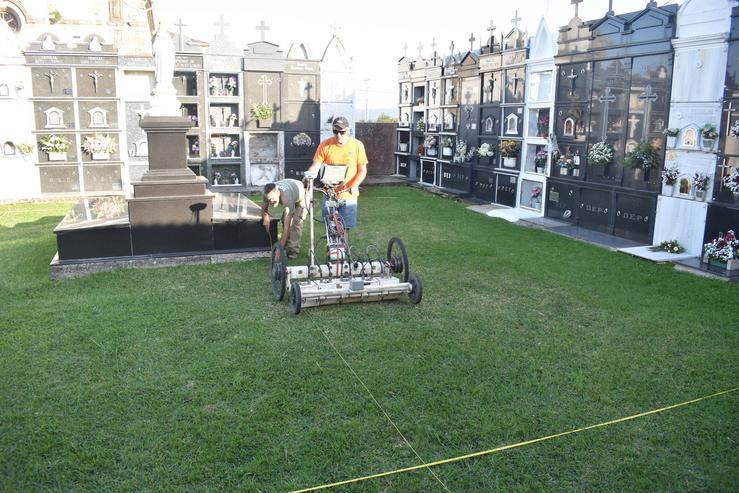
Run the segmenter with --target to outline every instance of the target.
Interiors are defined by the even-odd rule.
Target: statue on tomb
[[[161,0],[147,0],[149,26],[152,33],[152,50],[155,61],[155,86],[152,92],[152,107],[146,114],[154,116],[181,116],[180,105],[176,97],[176,91],[172,82],[174,76],[175,58],[175,50],[174,43],[167,29]]]

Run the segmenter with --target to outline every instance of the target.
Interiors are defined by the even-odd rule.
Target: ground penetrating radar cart
[[[280,302],[289,288],[289,300],[293,313],[297,314],[304,308],[332,304],[393,300],[407,294],[411,303],[418,304],[422,297],[422,285],[420,279],[409,271],[408,256],[403,242],[395,236],[388,241],[386,258],[371,258],[369,247],[365,256],[356,255],[347,243],[343,220],[336,210],[339,204],[337,188],[344,184],[347,169],[346,165],[323,165],[317,175],[324,186],[320,189],[326,196],[325,238],[326,242],[326,262],[320,264],[316,262],[313,211],[314,176],[307,175],[306,200],[309,213],[310,235],[309,265],[287,266],[285,252],[280,242],[275,242],[272,249],[271,280],[273,293]]]

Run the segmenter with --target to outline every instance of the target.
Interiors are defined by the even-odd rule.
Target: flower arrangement
[[[473,146],[473,147],[470,148],[466,156],[466,161],[470,161],[475,155],[479,155],[479,151],[478,148]]]
[[[21,154],[26,155],[31,154],[33,151],[33,147],[31,144],[25,143],[18,143],[17,145],[16,143],[16,148]]]
[[[668,240],[664,241],[657,245],[649,247],[649,250],[654,251],[663,251],[674,254],[683,253],[685,250],[685,248],[679,244],[678,240]]]
[[[704,139],[708,139],[712,140],[717,138],[718,136],[715,125],[707,123],[701,128],[701,134]]]
[[[539,167],[543,167],[546,165],[547,159],[547,154],[546,150],[542,149],[540,149],[540,150],[536,152],[534,161],[536,166]]]
[[[273,110],[272,106],[266,103],[256,103],[251,106],[250,110],[250,114],[255,118],[259,120],[270,120],[273,116]]]
[[[531,199],[539,199],[541,196],[542,192],[542,188],[538,186],[536,186],[531,190],[530,195]]]
[[[679,128],[665,128],[663,131],[663,135],[667,137],[677,137],[679,133]]]
[[[731,127],[730,127],[729,131],[732,137],[739,139],[739,120],[737,120],[733,123],[735,124]]]
[[[571,152],[567,152],[560,155],[558,159],[557,163],[560,168],[565,168],[572,169],[574,166],[574,156]]]
[[[704,252],[707,257],[712,260],[727,262],[731,260],[739,258],[739,241],[737,239],[733,230],[729,230],[724,234],[720,232],[719,237],[704,245]]]
[[[68,150],[71,143],[66,137],[58,135],[52,134],[53,135],[44,136],[40,141],[40,147],[43,152],[53,152],[66,153]]]
[[[673,185],[677,180],[679,176],[679,170],[677,166],[672,167],[666,167],[662,170],[661,175],[662,179],[666,185]]]
[[[216,185],[220,185],[221,177],[221,173],[218,171],[216,171],[213,176],[213,184]]]
[[[237,84],[237,79],[233,76],[229,76],[225,84],[226,88],[232,91],[236,88]]]
[[[510,140],[502,140],[498,145],[501,156],[505,158],[514,158],[518,157],[520,150],[520,143],[516,141]]]
[[[228,150],[230,154],[230,157],[234,157],[238,156],[239,148],[239,141],[237,140],[232,140],[228,145]]]
[[[731,168],[731,170],[723,179],[723,184],[727,189],[733,193],[739,193],[739,168]]]
[[[462,163],[466,161],[467,157],[467,146],[465,142],[461,140],[456,143],[455,153],[453,157],[453,162],[458,163]]]
[[[292,140],[292,144],[297,147],[308,147],[313,145],[313,142],[309,135],[303,132],[300,132],[294,136]]]
[[[624,165],[629,168],[639,169],[644,168],[649,168],[657,165],[657,161],[658,157],[656,151],[654,150],[649,142],[642,142],[633,148],[632,151],[627,154],[624,160]]]
[[[482,143],[477,152],[481,157],[490,157],[494,156],[495,153],[494,148],[491,147],[489,143],[485,142],[486,143]]]
[[[216,78],[213,76],[212,75],[209,79],[208,83],[208,87],[212,90],[216,89],[218,85]]]
[[[701,172],[695,172],[693,179],[693,185],[696,190],[705,191],[707,190],[710,177],[706,174]]]
[[[115,141],[107,134],[96,134],[91,137],[85,137],[82,146],[83,151],[89,154],[109,153],[114,152],[117,148]]]
[[[549,127],[549,118],[547,114],[538,116],[537,125],[537,132],[539,137],[546,137],[548,133]]]
[[[415,127],[417,131],[424,131],[425,129],[425,121],[423,117],[421,117],[416,123]]]
[[[236,173],[232,172],[229,176],[232,185],[233,184],[238,185],[239,183],[238,175]]]
[[[593,145],[588,154],[588,163],[595,166],[606,166],[612,162],[614,155],[614,149],[610,144],[605,141],[600,141]]]
[[[424,154],[424,144],[418,144],[417,149],[417,155],[419,155],[420,156]]]
[[[438,142],[436,137],[432,135],[427,135],[424,140],[424,147],[427,149],[436,149]]]
[[[442,140],[442,146],[445,147],[452,147],[453,145],[453,141],[451,137],[444,137]]]

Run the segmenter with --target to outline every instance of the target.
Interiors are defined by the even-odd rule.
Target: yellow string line
[[[356,478],[294,491],[290,493],[302,493],[315,491],[367,480],[379,478],[397,474],[456,462],[472,458],[491,454],[524,446],[596,428],[603,427],[627,421],[681,407],[737,391],[739,387],[719,392],[691,400],[641,413],[567,431],[543,437],[508,445],[433,462],[420,464],[413,466]]]
[[[324,337],[336,353],[370,396],[373,401],[403,440],[413,452],[419,460],[423,462],[423,460],[415,449],[406,438],[377,400],[372,393],[359,376],[338,350],[330,339],[325,331],[321,330]],[[427,468],[430,474],[440,483],[444,490],[450,493],[451,492],[445,484],[429,466]],[[417,467],[420,468],[425,467],[422,465]]]

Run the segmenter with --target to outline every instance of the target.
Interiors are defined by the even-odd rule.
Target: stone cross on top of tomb
[[[604,90],[604,94],[599,97],[599,101],[603,104],[603,116],[601,137],[602,142],[606,140],[609,108],[610,103],[612,103],[616,100],[616,96],[611,93],[611,88],[607,86]]]
[[[182,23],[182,19],[180,17],[177,24],[174,25],[178,27],[178,51],[182,52],[183,50],[183,40],[182,27],[186,27],[187,25]]]
[[[260,24],[260,25],[256,26],[256,29],[260,31],[261,39],[264,43],[265,39],[266,31],[271,29],[265,23],[263,19]]]
[[[606,15],[612,16],[616,13],[613,10],[612,3],[613,5],[613,0],[609,0],[609,4],[608,11]]]
[[[494,34],[493,34],[496,27],[493,20],[491,18],[489,27],[485,29],[489,32],[489,40],[490,46],[491,52],[494,44],[493,40]]]
[[[419,40],[419,43],[417,47],[418,53],[418,58],[421,59],[422,57],[422,52],[423,46],[421,42]]]
[[[571,0],[571,4],[575,5],[575,12],[574,17],[579,17],[578,13],[579,9],[579,4],[582,3],[583,0]]]
[[[516,10],[514,16],[514,18],[510,21],[514,23],[514,30],[517,31],[518,31],[518,26],[517,28],[518,21],[521,21],[522,19],[518,14],[518,10]],[[579,0],[581,1],[583,0]]]
[[[225,34],[225,30],[223,29],[227,26],[230,26],[230,23],[226,23],[224,19],[223,15],[220,15],[219,22],[214,23],[214,26],[219,27],[220,31],[220,36],[224,36]]]
[[[403,49],[404,53],[403,57],[406,57],[407,55],[407,53],[408,45],[406,41],[403,46]]]
[[[476,38],[474,37],[474,33],[471,33],[471,35],[469,39],[468,40],[470,43],[470,52],[474,51],[473,50],[473,44]]]

